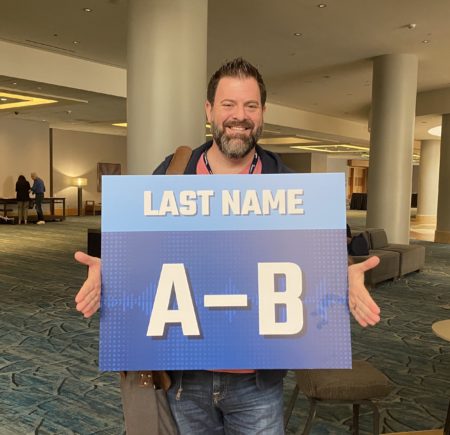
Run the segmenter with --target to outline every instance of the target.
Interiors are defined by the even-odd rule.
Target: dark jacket
[[[264,150],[257,145],[256,150],[261,160],[263,174],[284,173],[293,173],[281,160],[277,154]],[[259,388],[266,388],[279,382],[286,375],[286,370],[256,370],[256,381]],[[197,163],[203,152],[211,147],[213,141],[210,141],[193,150],[191,157],[185,170],[184,174],[196,174]],[[156,175],[164,175],[168,167],[173,156],[173,154],[167,157],[155,170],[152,174]],[[171,377],[176,378],[177,374],[174,373]]]
[[[16,189],[15,189],[17,193],[15,198],[19,201],[29,201],[29,192],[31,188],[30,183],[26,180],[22,181],[22,180],[16,182]]]

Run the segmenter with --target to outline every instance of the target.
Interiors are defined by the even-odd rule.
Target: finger
[[[90,293],[94,291],[95,293],[95,287],[97,286],[93,285],[93,284],[91,279],[87,279],[83,284],[82,286],[75,297],[75,302],[79,303],[88,298]]]
[[[99,264],[100,260],[99,258],[91,256],[81,251],[77,251],[74,255],[74,258],[80,263],[90,267]]]
[[[355,319],[361,326],[366,327],[369,325],[372,326],[376,325],[380,320],[379,316],[375,314],[370,312],[366,312],[364,309],[357,306],[353,306],[355,307],[351,308],[351,312],[353,315]]]
[[[366,260],[360,263],[354,264],[350,266],[350,268],[356,271],[357,270],[363,272],[363,273],[375,267],[379,264],[380,260],[378,256],[373,256],[371,257],[370,257]]]
[[[84,301],[83,303],[77,304],[77,310],[81,312],[86,316],[84,317],[88,317],[91,315],[96,312],[100,305],[100,299],[99,295],[89,300]]]

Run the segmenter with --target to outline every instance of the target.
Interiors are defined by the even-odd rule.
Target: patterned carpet
[[[74,309],[73,297],[84,278],[85,269],[73,261],[73,251],[86,248],[86,229],[99,227],[99,217],[81,217],[44,225],[0,225],[0,435],[19,434],[123,434],[123,425],[117,375],[113,373],[99,373],[97,369],[98,347],[98,315],[91,320],[84,320]],[[372,291],[382,310],[382,323],[374,329],[364,329],[352,324],[354,357],[369,360],[386,374],[396,386],[393,393],[382,402],[382,432],[392,432],[441,428],[450,396],[450,345],[431,333],[431,323],[450,317],[450,246],[418,241],[427,248],[426,266],[423,272],[410,275],[395,282],[387,282]],[[348,406],[321,405],[312,434],[350,434],[351,410]],[[304,424],[308,406],[306,399],[299,397],[288,430],[289,435]],[[361,434],[371,433],[371,418],[368,410],[362,410]],[[292,374],[288,374],[285,384],[286,401],[294,386]]]

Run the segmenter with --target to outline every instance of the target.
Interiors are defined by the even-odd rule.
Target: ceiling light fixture
[[[79,44],[80,42],[76,40],[74,40],[73,43],[75,45]]]
[[[429,129],[428,132],[430,135],[434,136],[441,137],[442,130],[442,126],[440,125]]]
[[[1,99],[0,97],[1,102],[2,100],[3,102],[9,100],[7,98],[3,97]]]
[[[367,147],[345,144],[329,144],[327,145],[300,145],[291,146],[290,148],[321,152],[330,153],[360,153],[362,152],[367,153],[370,149]]]
[[[0,92],[0,98],[7,98],[12,99],[17,101],[9,103],[0,105],[0,110],[23,107],[47,104],[57,103],[59,101],[30,96],[22,95]]]
[[[426,40],[422,40],[422,43],[427,44],[431,42],[430,40],[424,39]]]
[[[93,9],[86,7],[82,9],[84,10],[83,11],[88,13],[93,11]]]
[[[323,3],[319,4],[316,6],[319,8],[326,8],[327,6],[327,4]]]
[[[302,36],[302,33],[298,32],[296,32],[295,31],[294,36],[298,37]]]
[[[415,23],[411,23],[407,25],[407,28],[411,30],[415,29],[416,28],[416,24]]]

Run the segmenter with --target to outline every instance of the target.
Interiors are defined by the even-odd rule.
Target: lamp
[[[73,186],[77,186],[78,190],[78,216],[81,216],[82,204],[82,187],[87,185],[87,178],[77,177],[71,179],[71,183]]]

